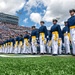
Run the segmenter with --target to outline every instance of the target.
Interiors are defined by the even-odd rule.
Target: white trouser
[[[24,42],[23,51],[20,53],[27,53],[27,49],[25,44]]]
[[[2,53],[2,48],[0,48],[0,53]]]
[[[62,54],[62,40],[60,40],[60,45],[58,46],[59,54]]]
[[[52,54],[58,54],[58,40],[54,40],[55,36],[53,33],[52,38]]]
[[[44,41],[42,41],[41,35],[40,37],[40,53],[46,53],[46,47],[44,43]]]
[[[32,53],[37,53],[37,41],[33,42],[32,40]]]
[[[14,46],[14,50],[13,53],[17,54],[18,52],[18,46],[16,46],[15,48]]]
[[[27,53],[25,54],[30,53],[31,53],[31,46],[26,46],[25,42],[23,48],[23,49],[21,53]]]
[[[8,44],[7,50],[8,48],[7,53],[10,53],[10,46]]]
[[[5,53],[5,46],[3,49],[3,53]]]
[[[21,53],[22,51],[22,46],[19,45],[18,48],[17,53]]]
[[[7,45],[5,48],[5,53],[7,53]]]
[[[2,53],[4,53],[5,49],[3,45],[2,49]]]
[[[70,30],[71,39],[73,50],[72,52],[75,56],[75,28],[71,29]]]
[[[70,43],[68,35],[64,36],[64,41],[66,52],[66,54],[70,53]]]
[[[50,53],[51,53],[51,46],[47,46],[47,52]]]
[[[27,53],[31,53],[29,54],[33,53],[31,52],[31,48],[32,47],[28,46],[25,48],[27,49]]]
[[[13,53],[13,46],[14,45],[10,46],[10,53]]]

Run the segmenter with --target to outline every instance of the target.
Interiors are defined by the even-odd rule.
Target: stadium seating
[[[24,33],[26,30],[30,33],[31,32],[31,28],[27,27],[26,27],[15,25],[5,23],[1,23],[0,21],[0,42],[4,41],[5,40],[11,36],[12,35],[16,36],[14,35],[19,34],[25,35],[24,34]]]

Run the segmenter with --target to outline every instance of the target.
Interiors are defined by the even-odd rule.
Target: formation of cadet
[[[74,13],[75,15],[75,10],[73,9],[69,11],[69,12],[71,16],[68,20],[64,22],[65,27],[61,30],[60,25],[56,23],[58,22],[55,18],[52,22],[54,23],[53,24],[50,30],[48,31],[45,25],[43,24],[45,24],[44,21],[41,21],[40,24],[41,25],[39,29],[35,29],[37,28],[34,26],[32,26],[32,31],[30,35],[29,36],[28,31],[25,31],[25,35],[24,36],[22,35],[19,36],[19,34],[16,35],[16,38],[14,38],[14,36],[11,37],[7,39],[2,43],[0,43],[0,53],[13,53],[17,54],[21,53],[24,54],[22,53],[27,54],[39,54],[37,53],[44,54],[50,54],[54,55],[63,54],[63,53],[66,54],[70,54],[75,55],[75,18]],[[72,45],[72,50],[70,47],[71,43]]]

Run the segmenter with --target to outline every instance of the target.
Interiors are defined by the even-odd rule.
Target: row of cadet
[[[62,31],[59,24],[56,23],[59,22],[55,19],[52,20],[53,24],[50,30],[48,31],[45,25],[43,24],[45,24],[44,21],[41,21],[40,24],[41,25],[39,29],[35,29],[37,28],[34,26],[32,26],[32,31],[30,35],[29,35],[27,31],[25,33],[24,38],[21,34],[19,38],[19,35],[18,34],[16,38],[14,38],[14,35],[5,41],[1,43],[0,44],[0,53],[18,53],[33,54],[37,54],[39,52],[41,54],[49,53],[55,55],[61,54],[63,53],[62,46],[65,48],[65,54],[70,54],[75,55],[75,17],[74,13],[75,15],[75,10],[73,9],[69,11],[69,12],[71,16],[68,20],[64,22],[65,27],[64,27]],[[70,48],[70,44],[72,44],[72,51]]]

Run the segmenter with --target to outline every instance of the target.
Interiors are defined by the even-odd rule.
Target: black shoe
[[[74,56],[75,56],[75,54],[71,55]]]
[[[44,55],[44,53],[39,54],[42,55]]]
[[[57,54],[53,54],[53,56],[57,56]]]
[[[70,55],[70,53],[67,53],[67,55]]]

